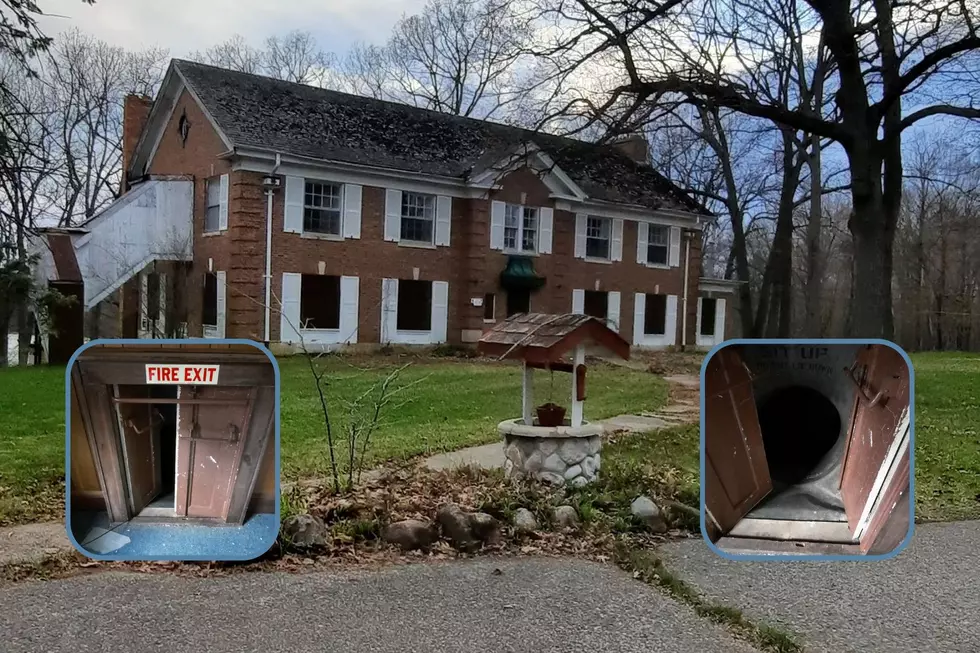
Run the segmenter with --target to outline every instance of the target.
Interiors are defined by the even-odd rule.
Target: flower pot
[[[566,409],[559,405],[552,403],[547,403],[537,407],[536,412],[538,420],[538,426],[549,427],[563,426]]]

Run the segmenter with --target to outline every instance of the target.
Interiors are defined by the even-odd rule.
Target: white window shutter
[[[641,345],[643,341],[645,322],[645,301],[646,297],[645,293],[635,293],[634,300],[634,314],[633,337],[633,345]]]
[[[359,278],[355,276],[342,276],[340,282],[340,316],[339,325],[341,342],[348,344],[358,343],[358,338]]]
[[[436,215],[435,233],[434,244],[437,246],[450,246],[451,234],[452,198],[448,196],[437,196]]]
[[[637,244],[637,263],[641,265],[646,265],[648,261],[649,222],[637,222],[638,227]]]
[[[665,345],[672,346],[676,344],[677,326],[677,315],[678,297],[675,295],[668,295],[666,303],[665,332]]]
[[[714,330],[715,344],[718,344],[724,340],[725,324],[725,315],[726,300],[720,298],[716,300],[716,309]]]
[[[586,258],[586,252],[587,218],[587,214],[577,214],[575,225],[575,239],[574,256],[577,258]]]
[[[612,291],[607,294],[607,322],[610,328],[616,332],[620,331],[621,294],[619,291]]]
[[[554,210],[549,207],[542,207],[539,211],[539,220],[538,251],[542,254],[552,254],[553,232]]]
[[[681,231],[679,227],[671,227],[670,234],[669,267],[680,267],[680,251]]]
[[[438,344],[447,342],[448,323],[449,283],[444,281],[434,281],[432,285],[431,330],[431,344]]]
[[[381,344],[391,343],[395,336],[397,327],[398,279],[382,279],[382,285],[381,308]]]
[[[490,236],[490,248],[493,250],[503,250],[504,246],[504,234],[505,214],[506,206],[504,202],[498,201],[491,202]]]
[[[302,233],[303,227],[303,220],[305,193],[305,179],[301,177],[287,176],[285,188],[284,232],[295,233]]]
[[[572,314],[584,314],[584,289],[574,289],[572,296]]]
[[[219,214],[219,230],[226,230],[228,227],[229,205],[230,186],[228,173],[220,176],[219,189],[220,193]]]
[[[402,194],[400,190],[386,189],[386,196],[385,214],[384,231],[384,240],[394,242],[400,242],[401,214]]]
[[[343,188],[344,213],[343,218],[343,238],[359,239],[361,233],[362,197],[363,193],[361,185],[351,184],[345,184]]]
[[[226,294],[226,272],[219,270],[216,274],[216,288],[217,304],[216,308],[217,320],[217,338],[226,338],[227,309]]]
[[[302,275],[298,273],[282,273],[282,291],[280,299],[280,343],[302,343],[299,332],[300,326],[300,308]]]
[[[620,219],[614,219],[612,222],[612,237],[611,260],[616,261],[622,261],[623,251],[623,242],[624,220]]]

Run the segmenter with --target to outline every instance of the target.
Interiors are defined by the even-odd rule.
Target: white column
[[[532,383],[533,379],[533,368],[529,367],[526,363],[522,363],[522,416],[524,424],[529,426],[533,425],[533,415],[534,411],[533,400],[533,387]]]
[[[573,366],[571,390],[571,418],[570,422],[572,427],[578,427],[582,425],[583,419],[584,401],[577,401],[578,389],[578,380],[576,368],[585,363],[585,346],[581,344],[576,348],[573,360]]]

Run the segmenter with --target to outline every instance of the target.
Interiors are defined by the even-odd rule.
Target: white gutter
[[[688,315],[688,301],[689,279],[690,246],[691,236],[690,232],[685,230],[685,253],[684,276],[683,289],[682,312],[682,325],[681,348],[683,352],[686,348],[687,323]]]
[[[265,270],[265,296],[264,327],[264,343],[268,348],[271,338],[271,312],[272,290],[272,241],[274,188],[266,188],[267,204]],[[281,155],[277,153],[275,165],[270,175],[275,176],[281,164]]]

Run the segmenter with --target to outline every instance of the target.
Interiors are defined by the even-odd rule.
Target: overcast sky
[[[56,37],[59,31],[76,27],[112,44],[134,49],[156,45],[170,49],[172,56],[178,57],[223,41],[238,32],[257,45],[267,36],[299,29],[313,31],[324,50],[341,53],[358,40],[380,43],[386,39],[393,25],[403,13],[414,13],[424,4],[424,0],[97,0],[94,6],[85,5],[79,0],[37,0],[46,15],[40,22],[46,34]]]

